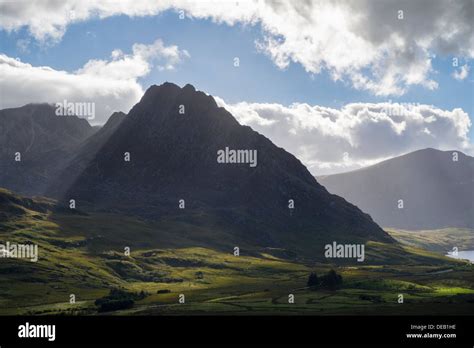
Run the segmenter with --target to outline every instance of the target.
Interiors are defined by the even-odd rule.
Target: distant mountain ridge
[[[474,158],[456,150],[448,151],[442,151],[429,148],[387,160],[373,166],[350,172],[321,177],[317,178],[330,192],[341,196],[372,216],[375,221],[385,227],[392,227],[406,229],[435,229],[449,227],[459,227],[474,228]],[[403,201],[403,208],[399,209],[399,200]]]
[[[73,154],[77,149],[80,143],[94,133],[93,127],[84,119],[73,116],[56,116],[54,105],[44,104],[29,104],[22,107],[0,110],[0,187],[5,187],[21,194],[32,195],[44,194],[47,187],[50,183],[51,178],[55,176],[60,168]]]

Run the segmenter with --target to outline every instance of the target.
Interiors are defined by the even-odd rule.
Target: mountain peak
[[[300,249],[311,255],[315,248],[299,244],[291,237],[292,233],[307,237],[316,242],[332,242],[337,234],[340,241],[369,240],[392,242],[391,238],[356,207],[338,197],[330,195],[315,179],[299,160],[247,126],[241,126],[225,108],[219,108],[211,96],[187,84],[183,88],[171,83],[165,83],[159,86],[151,86],[140,100],[115,128],[105,126],[103,131],[92,137],[62,176],[61,187],[54,186],[60,199],[71,197],[91,205],[96,209],[122,211],[152,219],[174,218],[176,214],[190,223],[202,224],[202,213],[220,228],[229,231],[254,244]],[[240,159],[228,157],[223,162],[218,159],[223,151],[243,154]],[[299,207],[294,211],[289,211],[288,200],[296,201]],[[186,201],[186,210],[177,210],[176,205],[181,200]],[[123,159],[125,153],[130,154],[129,161]]]
[[[412,154],[440,154],[438,155],[447,154],[451,154],[454,152],[467,156],[465,153],[459,150],[454,149],[442,150],[434,148],[429,147],[427,148],[426,148],[414,151]]]
[[[145,122],[178,122],[175,118],[179,118],[193,122],[210,117],[216,121],[216,117],[232,122],[238,122],[228,113],[210,111],[219,108],[213,97],[201,91],[197,91],[191,84],[187,84],[182,88],[173,83],[166,82],[160,85],[153,85],[148,88],[139,102],[130,110],[129,115],[132,117],[141,119]],[[214,122],[209,119],[208,122]]]
[[[183,88],[173,83],[169,82],[165,82],[160,85],[153,85],[148,88],[145,93],[142,99],[146,99],[159,97],[164,95],[170,97],[180,94],[185,93],[194,93],[207,95],[201,91],[197,91],[195,87],[190,84],[186,84]]]
[[[189,91],[196,92],[196,90],[194,86],[190,84],[186,84],[183,88],[183,91]]]
[[[153,85],[148,88],[145,93],[143,97],[143,98],[148,97],[155,97],[159,95],[168,94],[166,95],[173,94],[174,94],[182,92],[196,92],[196,90],[194,86],[190,84],[187,84],[183,87],[178,86],[178,85],[171,82],[164,82],[163,84],[159,85]]]
[[[173,83],[167,82],[166,82],[160,85],[153,85],[148,88],[145,92],[141,100],[141,101],[156,97],[160,95],[165,94],[176,93],[182,89],[177,85]]]

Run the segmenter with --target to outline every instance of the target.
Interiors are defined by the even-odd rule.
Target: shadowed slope
[[[376,165],[356,171],[328,176],[319,178],[320,182],[331,192],[343,197],[371,215],[376,222],[384,226],[409,229],[429,229],[451,227],[474,227],[474,158],[457,151],[441,151],[433,149],[424,149],[382,162]],[[403,209],[398,208],[398,200],[403,200]]]
[[[30,195],[36,195],[44,193],[51,180],[57,173],[60,168],[75,152],[81,142],[94,133],[94,130],[85,119],[81,119],[75,116],[56,116],[54,106],[46,104],[29,104],[22,107],[0,110],[0,187],[8,188],[20,193]],[[21,157],[21,161],[15,161],[16,153]]]
[[[105,142],[101,140],[100,132],[91,138],[63,174],[62,178],[75,178],[68,181],[64,180],[55,194],[66,200],[73,197],[81,205],[97,210],[126,212],[153,219],[172,218],[198,225],[212,221],[213,228],[225,229],[263,246],[281,246],[303,250],[309,253],[322,253],[314,247],[334,240],[350,242],[372,240],[392,242],[391,238],[356,207],[337,196],[329,194],[296,158],[247,126],[242,126],[224,109],[217,106],[213,98],[189,85],[182,88],[170,83],[148,88],[142,99],[114,129]],[[217,163],[217,151],[227,148],[234,149],[257,150],[258,165],[253,169],[248,163],[232,164]],[[296,209],[290,210],[287,205],[290,199],[294,200]],[[178,209],[179,199],[185,200],[185,209]],[[130,161],[124,161],[124,153],[130,153]],[[111,128],[111,120],[103,129]]]

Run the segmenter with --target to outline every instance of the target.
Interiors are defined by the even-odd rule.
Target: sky
[[[472,122],[474,113],[473,102],[474,96],[472,62],[474,55],[474,37],[473,33],[474,1],[427,0],[395,1],[382,0],[338,1],[169,1],[33,1],[7,2],[0,0],[0,108],[16,107],[32,102],[94,102],[97,116],[90,123],[103,124],[114,111],[128,112],[149,86],[169,81],[182,86],[188,83],[215,97],[218,104],[225,107],[243,124],[247,124],[299,158],[315,176],[352,170],[422,148],[430,147],[474,154]]]

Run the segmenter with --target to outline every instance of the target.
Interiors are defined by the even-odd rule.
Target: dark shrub
[[[379,295],[371,295],[361,294],[363,295],[359,295],[359,299],[367,301],[370,301],[374,303],[378,303],[383,302],[382,297]]]
[[[171,290],[167,289],[161,289],[163,290],[159,290],[158,289],[157,294],[159,294],[171,293]]]
[[[132,308],[134,304],[134,301],[130,299],[126,300],[109,300],[102,303],[101,304],[98,310],[100,312],[114,311],[119,310]]]
[[[319,286],[319,280],[316,273],[314,272],[312,272],[309,276],[307,282],[307,286],[311,288],[315,288]]]
[[[145,298],[148,294],[142,290],[140,293],[129,292],[123,289],[113,288],[115,289],[111,289],[108,295],[98,299],[95,301],[95,305],[99,307],[98,311],[100,312],[111,311],[130,308],[133,307],[135,301]]]
[[[341,288],[342,284],[342,276],[338,274],[333,270],[330,270],[329,272],[320,279],[320,284],[322,288],[327,289],[333,291],[338,289]]]

